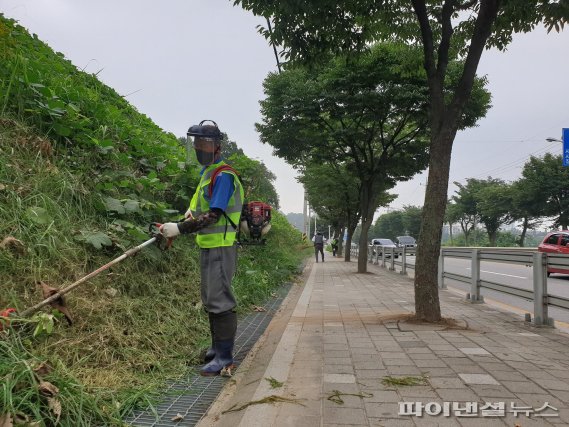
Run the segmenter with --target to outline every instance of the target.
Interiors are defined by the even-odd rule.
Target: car
[[[556,254],[569,254],[569,230],[563,230],[561,231],[555,231],[548,233],[538,247],[538,251],[540,252]],[[548,267],[547,275],[549,276],[552,273],[569,274],[569,270],[567,269],[552,268]]]
[[[414,248],[417,246],[416,243],[416,239],[411,236],[397,236],[396,238],[398,247]]]
[[[397,246],[391,239],[383,238],[375,238],[371,240],[371,245],[376,246],[378,246],[382,248],[387,248],[386,254],[386,258],[391,257],[389,248],[397,248]],[[398,254],[396,253],[394,258],[398,258]],[[374,255],[375,253],[375,246],[374,248]]]

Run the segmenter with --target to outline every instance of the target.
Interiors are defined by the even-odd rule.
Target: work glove
[[[158,229],[165,238],[173,238],[179,235],[180,231],[177,223],[169,222],[164,224]]]
[[[193,218],[192,212],[190,208],[185,212],[184,216],[186,220],[187,219]]]

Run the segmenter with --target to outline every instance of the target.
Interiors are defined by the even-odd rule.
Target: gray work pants
[[[201,275],[201,294],[202,302],[208,312],[217,314],[232,310],[236,305],[236,301],[231,288],[232,279],[236,271],[237,255],[237,245],[232,246],[205,249],[201,249],[200,263]]]

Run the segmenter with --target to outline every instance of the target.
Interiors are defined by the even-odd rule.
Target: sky
[[[165,130],[184,137],[188,127],[205,119],[213,119],[250,157],[263,161],[277,176],[275,184],[283,213],[302,212],[303,188],[295,179],[296,172],[281,159],[272,155],[272,148],[260,142],[254,124],[261,121],[259,101],[264,98],[262,84],[269,72],[276,72],[276,63],[272,48],[255,27],[266,22],[226,0],[170,0],[166,2],[145,0],[0,0],[0,13],[14,19],[57,51],[61,52],[79,68],[95,74]],[[548,34],[542,27],[531,33],[516,35],[506,52],[484,51],[477,73],[488,77],[493,106],[477,127],[458,133],[454,144],[450,175],[449,196],[455,192],[454,180],[465,184],[467,178],[500,178],[510,182],[520,177],[523,165],[531,155],[541,156],[547,152],[561,155],[561,142],[545,142],[546,137],[561,138],[561,129],[569,126],[569,31]],[[423,173],[393,189],[399,196],[388,208],[380,208],[379,214],[408,205],[422,206],[427,174]]]

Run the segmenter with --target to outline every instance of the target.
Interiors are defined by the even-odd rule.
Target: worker
[[[321,255],[322,262],[324,262],[324,252],[323,250],[326,239],[324,237],[321,232],[317,232],[312,239],[314,245],[316,261],[318,264],[318,254],[320,251]]]
[[[336,255],[338,248],[338,238],[334,236],[331,242],[331,245],[333,256],[336,257]]]
[[[202,165],[201,179],[193,196],[183,222],[163,224],[159,229],[165,238],[172,238],[181,234],[196,233],[196,241],[200,249],[201,299],[208,314],[212,343],[204,358],[205,365],[199,370],[202,376],[213,376],[218,375],[231,376],[234,368],[233,351],[237,326],[236,301],[232,291],[232,280],[236,270],[237,256],[236,235],[242,209],[244,193],[238,174],[221,160],[221,132],[215,122],[206,119],[198,125],[191,126],[188,131],[188,138],[193,137],[193,144],[198,162]],[[203,124],[209,121],[213,124]]]

